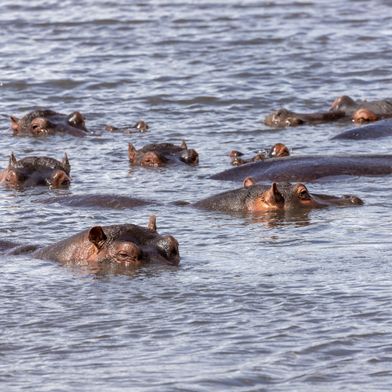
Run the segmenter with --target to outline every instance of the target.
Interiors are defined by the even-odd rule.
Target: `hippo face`
[[[170,143],[150,144],[145,146],[141,149],[137,150],[133,145],[129,143],[128,148],[128,154],[129,160],[132,165],[138,165],[148,167],[156,167],[163,166],[169,163],[180,162],[190,165],[197,165],[199,161],[198,153],[194,150],[188,148],[185,142],[184,142],[179,146]]]
[[[276,158],[277,157],[285,157],[291,155],[287,146],[281,143],[276,143],[271,149],[268,156]]]
[[[304,124],[305,122],[301,115],[290,111],[284,108],[278,110],[273,112],[269,115],[264,118],[264,124],[270,126],[279,127],[296,126]]]
[[[26,134],[34,136],[41,136],[52,135],[58,133],[65,133],[77,136],[84,136],[87,131],[83,115],[79,112],[74,112],[69,115],[66,115],[49,110],[37,110],[29,113],[20,119],[13,116],[10,117],[11,121],[11,127],[15,135],[16,134]]]
[[[27,157],[18,161],[13,153],[9,160],[8,167],[0,173],[0,181],[9,187],[16,188],[44,185],[52,188],[67,187],[70,185],[70,165],[66,153],[62,162],[55,159],[47,157]]]
[[[95,226],[71,237],[67,239],[41,249],[34,255],[39,258],[50,259],[65,263],[70,263],[96,265],[107,263],[111,263],[128,267],[138,267],[150,263],[156,263],[170,265],[178,265],[180,261],[179,248],[177,240],[172,235],[161,235],[157,233],[155,216],[151,216],[147,228],[131,224],[116,225],[110,226]]]
[[[337,196],[321,194],[316,194],[310,193],[305,185],[301,183],[293,184],[285,183],[287,184],[280,184],[279,187],[285,198],[285,209],[289,210],[296,209],[303,209],[322,208],[332,206],[341,206],[364,205],[363,201],[358,196],[349,195]]]
[[[276,183],[273,183],[270,188],[266,190],[262,190],[258,189],[257,185],[248,186],[244,183],[245,187],[250,189],[249,196],[245,203],[247,213],[248,212],[260,212],[278,210],[282,210],[284,207],[284,203],[285,201],[283,195],[279,191]]]

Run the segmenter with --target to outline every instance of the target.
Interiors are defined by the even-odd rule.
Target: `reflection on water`
[[[11,151],[19,157],[34,155],[61,157],[66,151],[70,159],[72,180],[69,190],[34,188],[21,191],[0,187],[0,249],[4,250],[0,267],[0,319],[2,327],[0,378],[4,390],[120,391],[193,390],[360,390],[365,384],[369,390],[391,390],[390,357],[391,247],[390,243],[391,177],[345,176],[312,184],[311,192],[326,194],[354,194],[366,201],[360,208],[331,208],[308,211],[240,216],[198,210],[187,205],[237,186],[233,183],[210,180],[210,175],[231,168],[227,155],[232,149],[248,152],[283,142],[296,155],[363,154],[389,154],[392,139],[357,141],[329,140],[349,127],[345,122],[271,130],[261,122],[266,115],[280,106],[300,112],[327,110],[335,98],[345,94],[357,99],[380,99],[390,96],[391,7],[387,1],[375,0],[359,5],[355,1],[297,2],[286,0],[272,2],[154,1],[41,1],[19,2],[3,0],[0,21],[3,35],[0,66],[1,115],[0,164],[6,168]],[[30,253],[6,254],[11,244],[45,246],[91,226],[127,223],[146,225],[146,216],[157,214],[159,233],[171,233],[180,242],[181,262],[179,268],[147,266],[137,270],[104,264],[96,268],[64,265],[35,259]],[[38,107],[46,107],[62,113],[81,112],[91,133],[82,139],[68,135],[40,138],[12,137],[8,116],[20,116]],[[127,153],[128,142],[140,147],[150,143],[180,143],[183,139],[200,153],[199,167],[130,168]],[[120,209],[45,203],[46,199],[97,194],[158,202]],[[143,118],[151,127],[144,133],[130,127]],[[109,123],[121,129],[111,132],[104,129]]]

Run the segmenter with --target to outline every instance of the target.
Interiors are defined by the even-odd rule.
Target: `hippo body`
[[[15,157],[12,153],[9,162],[8,167],[0,172],[0,183],[2,183],[9,187],[16,188],[22,188],[41,185],[48,186],[55,188],[69,186],[70,182],[70,170],[71,168],[66,154],[61,162],[53,158],[47,157],[28,157],[18,160]]]
[[[60,196],[52,197],[39,202],[47,204],[57,203],[73,207],[92,208],[99,207],[97,208],[118,209],[126,209],[138,207],[147,205],[152,203],[141,199],[133,198],[126,196],[115,195],[93,194],[88,194],[86,195],[78,195]]]
[[[316,181],[320,178],[345,175],[358,176],[387,175],[392,174],[392,155],[353,155],[349,156],[329,155],[323,156],[300,156],[271,159],[247,164],[224,171],[216,174],[211,177],[213,179],[231,181],[241,181],[246,177],[251,176],[257,181],[293,182],[302,181],[307,182]]]
[[[85,121],[83,115],[79,112],[74,112],[68,115],[62,114],[49,109],[38,109],[27,114],[19,119],[17,117],[11,116],[11,128],[13,131],[14,135],[46,136],[61,133],[79,137],[85,136],[88,132],[85,126]]]
[[[157,263],[171,265],[178,265],[180,260],[178,247],[178,243],[175,238],[169,235],[161,235],[157,233],[156,228],[155,218],[153,215],[150,220],[147,228],[132,224],[128,224],[107,226],[95,226],[54,244],[39,249],[33,253],[33,256],[40,259],[51,260],[66,264],[89,265],[97,265],[105,263],[112,263],[127,266],[137,267],[151,263]]]
[[[151,167],[163,166],[170,163],[181,162],[190,165],[197,165],[199,161],[198,154],[194,149],[189,149],[184,141],[180,146],[169,143],[149,144],[138,150],[131,144],[128,145],[128,155],[131,165],[137,165]]]
[[[375,139],[385,137],[392,136],[392,120],[382,120],[376,122],[372,124],[365,125],[357,128],[350,129],[339,134],[333,137],[332,139],[347,139],[358,140]]]
[[[313,194],[309,193],[305,185],[300,183],[295,184],[287,183],[278,183],[276,186],[276,192],[280,194],[279,200],[280,202],[275,209],[278,210],[298,210],[327,207],[329,206],[362,205],[363,201],[356,196],[346,195],[340,197],[322,194]],[[228,212],[256,212],[267,211],[267,209],[262,209],[256,210],[248,207],[255,204],[260,197],[264,197],[265,192],[269,190],[269,186],[257,184],[254,179],[249,177],[245,179],[243,187],[218,194],[202,200],[194,204],[195,207],[210,210]]]

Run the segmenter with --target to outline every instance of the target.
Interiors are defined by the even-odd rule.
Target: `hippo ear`
[[[137,151],[133,145],[134,144],[128,143],[128,156],[129,160],[132,164],[136,164],[137,155]]]
[[[13,152],[12,152],[9,159],[9,167],[13,167],[16,166],[17,162],[17,160]]]
[[[149,218],[149,220],[147,228],[152,231],[156,232],[157,229],[156,224],[156,217],[155,215],[151,215]]]
[[[10,116],[11,124],[11,128],[15,134],[16,133],[19,131],[19,120],[18,118],[14,116]]]
[[[183,140],[180,146],[182,149],[188,149],[188,147],[185,141],[186,140]]]
[[[67,153],[64,153],[64,157],[62,161],[62,165],[65,172],[69,175],[70,173],[71,168],[68,157]]]
[[[88,236],[89,241],[93,243],[99,251],[102,248],[104,244],[107,239],[107,237],[104,232],[101,226],[95,226],[90,229]]]
[[[246,177],[243,182],[243,184],[244,188],[248,188],[254,185],[256,185],[256,181],[251,177]]]

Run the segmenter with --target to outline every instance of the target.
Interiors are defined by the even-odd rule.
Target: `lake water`
[[[249,154],[282,141],[290,147],[292,154],[390,153],[392,140],[342,141],[328,139],[351,126],[343,123],[270,130],[261,121],[268,112],[283,106],[299,111],[327,110],[334,98],[345,93],[359,100],[391,97],[392,77],[391,71],[392,7],[388,0],[353,1],[279,0],[266,1],[116,0],[2,0],[0,8],[0,78],[1,110],[0,167],[6,167],[11,150],[20,158],[29,155],[47,155],[60,159],[66,150],[70,158],[73,182],[69,190],[32,189],[21,192],[0,188],[0,238],[22,243],[49,244],[95,224],[132,223],[146,225],[150,214],[157,214],[158,231],[173,234],[180,242],[181,264],[179,268],[144,268],[134,274],[99,274],[25,256],[1,257],[0,270],[0,388],[5,391],[353,391],[392,390],[391,177],[349,177],[307,185],[310,191],[334,194],[355,194],[366,201],[363,207],[325,209],[277,220],[246,218],[176,206],[174,200],[194,201],[238,185],[211,180],[208,176],[230,167],[228,152],[236,148]],[[8,115],[21,116],[36,107],[47,107],[62,112],[81,111],[94,134],[83,139],[61,136],[39,139],[12,137]],[[180,143],[183,139],[200,153],[200,166],[158,169],[130,168],[127,157],[127,143],[132,142],[137,148],[152,142]],[[162,204],[126,210],[83,209],[39,202],[51,195],[94,193],[118,194],[158,201]],[[104,125],[129,126],[141,118],[152,126],[147,134],[107,133]]]

